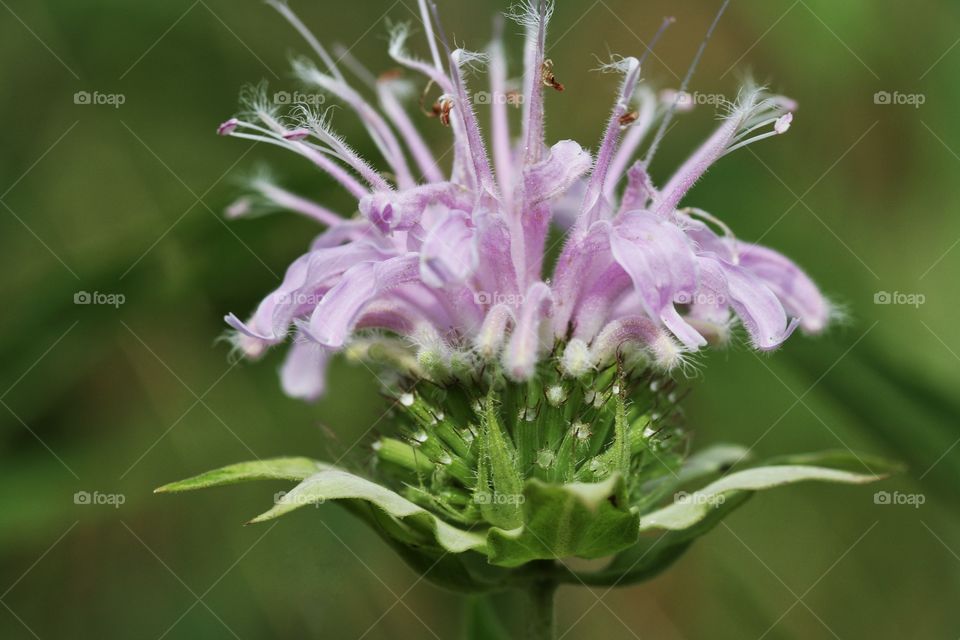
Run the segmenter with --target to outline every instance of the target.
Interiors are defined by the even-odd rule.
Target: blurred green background
[[[267,162],[284,183],[349,214],[356,205],[296,157],[214,136],[215,125],[233,113],[240,86],[264,78],[276,89],[295,90],[287,58],[308,48],[272,9],[256,1],[1,0],[0,5],[0,245],[4,258],[0,344],[0,638],[450,638],[458,636],[461,600],[420,581],[369,531],[333,506],[299,514],[273,526],[241,527],[283,487],[252,486],[179,497],[151,495],[158,484],[238,460],[292,453],[337,460],[362,470],[384,407],[366,370],[336,364],[328,397],[314,407],[284,398],[275,377],[279,353],[260,364],[230,364],[221,318],[228,311],[247,313],[318,230],[293,214],[226,223],[220,212],[240,191],[241,178]],[[794,338],[781,352],[762,357],[740,347],[708,357],[686,405],[698,446],[727,440],[752,445],[759,456],[845,447],[902,459],[910,470],[874,489],[807,485],[760,496],[696,546],[669,574],[645,585],[615,591],[561,590],[558,623],[565,638],[957,638],[960,633],[960,423],[957,276],[960,271],[960,82],[960,4],[943,0],[917,4],[870,0],[734,0],[690,89],[732,97],[746,69],[802,104],[791,134],[723,159],[688,199],[722,217],[743,239],[763,241],[795,257],[847,312],[846,320],[821,339]],[[568,92],[549,96],[549,140],[570,138],[595,146],[617,81],[590,71],[609,53],[639,54],[664,15],[678,18],[644,72],[658,86],[677,86],[719,1],[559,0],[549,54]],[[376,71],[393,68],[385,53],[386,18],[414,21],[415,0],[298,0],[293,4],[323,42],[344,44]],[[492,15],[507,3],[440,1],[448,32],[475,49],[489,39]],[[683,117],[669,135],[653,171],[661,180],[714,125],[708,104]],[[341,110],[335,125],[357,147],[370,150],[357,123]],[[74,304],[78,291],[124,295],[121,306]],[[74,103],[80,91],[123,95],[122,106]],[[875,504],[874,490],[922,497],[923,505]],[[921,295],[923,304],[876,304],[881,292]],[[122,504],[76,504],[76,493],[121,497]],[[439,149],[447,132],[427,121],[427,130]],[[919,94],[923,105],[896,104]],[[519,60],[519,38],[509,50]]]

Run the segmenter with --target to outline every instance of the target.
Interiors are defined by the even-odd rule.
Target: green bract
[[[159,488],[159,492],[177,492],[254,480],[285,480],[299,483],[252,523],[271,520],[308,505],[335,501],[366,521],[417,570],[441,585],[464,591],[488,591],[545,579],[560,583],[604,585],[628,584],[653,577],[676,559],[695,538],[707,532],[756,491],[809,480],[859,484],[878,480],[892,468],[882,461],[834,452],[773,460],[764,465],[742,465],[749,452],[734,445],[717,446],[686,458],[681,453],[687,441],[679,427],[672,381],[649,373],[630,375],[617,365],[576,381],[544,366],[535,383],[517,384],[491,373],[470,381],[420,381],[398,394],[394,408],[397,433],[375,444],[377,482],[324,463],[302,458],[284,458],[236,464]],[[551,560],[612,558],[602,570],[575,572]]]

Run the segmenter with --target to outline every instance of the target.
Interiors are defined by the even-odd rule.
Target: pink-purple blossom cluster
[[[489,100],[491,129],[485,138],[474,110],[466,72],[481,62],[488,66],[488,96],[512,95],[503,45],[498,37],[484,54],[449,49],[425,1],[419,2],[431,58],[425,62],[407,52],[408,30],[401,25],[392,33],[390,56],[439,94],[432,111],[452,133],[452,166],[446,171],[413,122],[423,110],[405,108],[413,84],[391,73],[376,79],[347,54],[336,61],[283,3],[276,7],[303,33],[324,66],[297,61],[296,73],[307,84],[335,98],[361,120],[387,169],[380,172],[332,130],[326,115],[304,106],[295,119],[279,116],[262,90],[249,93],[245,113],[222,124],[219,133],[279,145],[311,161],[357,199],[358,215],[345,218],[262,177],[253,181],[253,194],[230,209],[237,216],[264,204],[308,215],[326,227],[247,321],[227,315],[242,350],[251,357],[294,336],[281,376],[287,393],[310,400],[322,394],[328,357],[346,347],[359,333],[374,330],[397,336],[443,360],[463,358],[480,363],[498,363],[511,380],[529,379],[547,354],[555,353],[565,374],[579,376],[611,359],[625,345],[641,350],[657,368],[670,369],[710,342],[723,342],[738,321],[756,350],[776,349],[797,327],[814,334],[826,326],[831,308],[812,281],[794,263],[771,249],[738,241],[726,226],[703,210],[680,207],[685,194],[721,156],[756,140],[785,133],[792,123],[793,102],[751,86],[744,87],[716,130],[662,186],[655,187],[646,169],[677,105],[641,83],[641,60],[623,57],[603,68],[622,77],[606,130],[594,152],[569,139],[547,145],[544,132],[544,92],[561,88],[544,53],[551,6],[533,0],[516,15],[526,29],[523,81],[515,100]],[[555,264],[548,264],[550,226],[564,229],[562,249]],[[510,131],[510,102],[522,107],[522,129]],[[366,87],[360,92],[345,79],[348,68]]]

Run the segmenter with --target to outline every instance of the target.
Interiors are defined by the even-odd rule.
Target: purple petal
[[[590,153],[582,148],[578,143],[570,140],[564,140],[553,145],[546,159],[528,168],[524,175],[525,202],[528,206],[561,196],[583,176],[590,170],[593,162]]]
[[[611,226],[608,221],[600,220],[592,225],[583,238],[569,237],[565,246],[558,260],[553,279],[554,303],[553,323],[555,334],[559,337],[566,336],[571,317],[584,290],[602,270],[608,266],[610,261],[609,251],[610,247]]]
[[[259,339],[271,344],[276,344],[282,341],[286,336],[286,327],[276,327],[273,322],[273,313],[277,305],[292,291],[302,286],[309,268],[310,254],[305,254],[292,263],[286,272],[280,287],[269,295],[261,302],[249,323],[243,323],[232,313],[224,317],[228,325],[247,336]]]
[[[326,387],[326,369],[330,355],[329,351],[320,345],[302,338],[298,338],[291,347],[281,368],[280,373],[282,387],[285,393],[291,397],[313,402],[318,399],[324,394]]]
[[[813,281],[793,262],[779,253],[768,248],[756,245],[739,244],[738,248],[741,266],[762,281],[779,299],[789,314],[799,318],[801,327],[806,333],[817,333],[823,331],[829,321],[830,306]]]
[[[420,268],[421,278],[428,286],[439,288],[452,284],[463,283],[476,271],[479,259],[475,231],[466,212],[455,210],[442,212],[442,219],[434,224],[427,234],[420,249]]]
[[[609,319],[611,310],[615,304],[624,294],[632,289],[632,280],[619,264],[614,263],[608,267],[582,295],[580,300],[577,304],[573,321],[575,338],[588,342],[593,339]]]
[[[284,339],[294,318],[309,311],[319,304],[322,292],[332,285],[332,281],[358,262],[379,261],[389,258],[390,254],[366,242],[357,242],[335,247],[313,251],[299,258],[288,268],[281,286],[265,298],[258,307],[250,322],[246,326],[234,318],[229,324],[246,334],[274,344]]]
[[[628,183],[622,198],[620,208],[620,213],[646,209],[651,199],[656,198],[656,192],[649,175],[642,161],[638,160],[627,172]]]
[[[604,364],[612,360],[623,346],[640,346],[651,356],[655,364],[665,370],[670,371],[682,363],[684,359],[684,350],[665,331],[647,317],[641,316],[628,316],[611,322],[604,327],[591,346],[592,359],[597,364]]]
[[[506,333],[509,326],[515,323],[515,318],[511,307],[505,304],[497,304],[490,309],[474,341],[475,346],[481,357],[487,360],[491,360],[499,354],[506,337]]]
[[[552,298],[550,288],[542,282],[536,282],[528,289],[509,343],[504,354],[504,364],[507,375],[516,380],[527,380],[533,375],[538,357],[541,343],[541,325],[551,312]]]
[[[750,336],[754,347],[760,350],[767,351],[779,347],[790,335],[798,325],[797,320],[789,321],[782,305],[775,294],[758,278],[742,267],[734,265],[709,257],[700,257],[699,263],[705,289],[712,291],[725,291],[727,302],[735,311]]]
[[[382,247],[389,247],[389,243],[369,221],[360,219],[344,220],[335,226],[331,227],[315,237],[311,244],[311,250],[315,250],[334,247],[349,241],[364,240]]]
[[[479,264],[475,277],[481,292],[505,295],[519,295],[517,274],[511,252],[511,235],[506,223],[502,219],[489,216],[485,216],[478,220],[478,240]]]
[[[469,191],[453,183],[437,183],[404,190],[397,192],[379,192],[366,196],[360,200],[359,208],[362,215],[369,220],[383,233],[408,230],[420,222],[425,210],[432,204],[442,205],[449,209],[472,211],[475,197]]]
[[[694,350],[707,343],[703,337],[679,316],[674,307],[674,301],[690,297],[697,288],[698,278],[696,257],[684,233],[673,224],[646,212],[633,212],[625,215],[618,221],[610,238],[611,250],[615,259],[630,276],[648,315],[663,322],[689,349]]]
[[[326,295],[311,315],[308,332],[310,337],[321,344],[333,348],[342,347],[353,330],[362,311],[375,297],[403,284],[417,281],[419,277],[419,262],[417,254],[408,254],[377,263],[363,263],[350,268]]]
[[[677,220],[682,221],[683,227],[687,236],[695,245],[697,255],[709,255],[733,263],[737,262],[737,251],[741,245],[734,238],[718,236],[711,227],[701,220],[678,215]]]

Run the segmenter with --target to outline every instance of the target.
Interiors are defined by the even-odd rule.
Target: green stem
[[[554,597],[558,585],[553,579],[543,579],[531,583],[528,592],[529,596],[528,629],[527,640],[554,640],[556,636],[556,631],[554,605]]]

